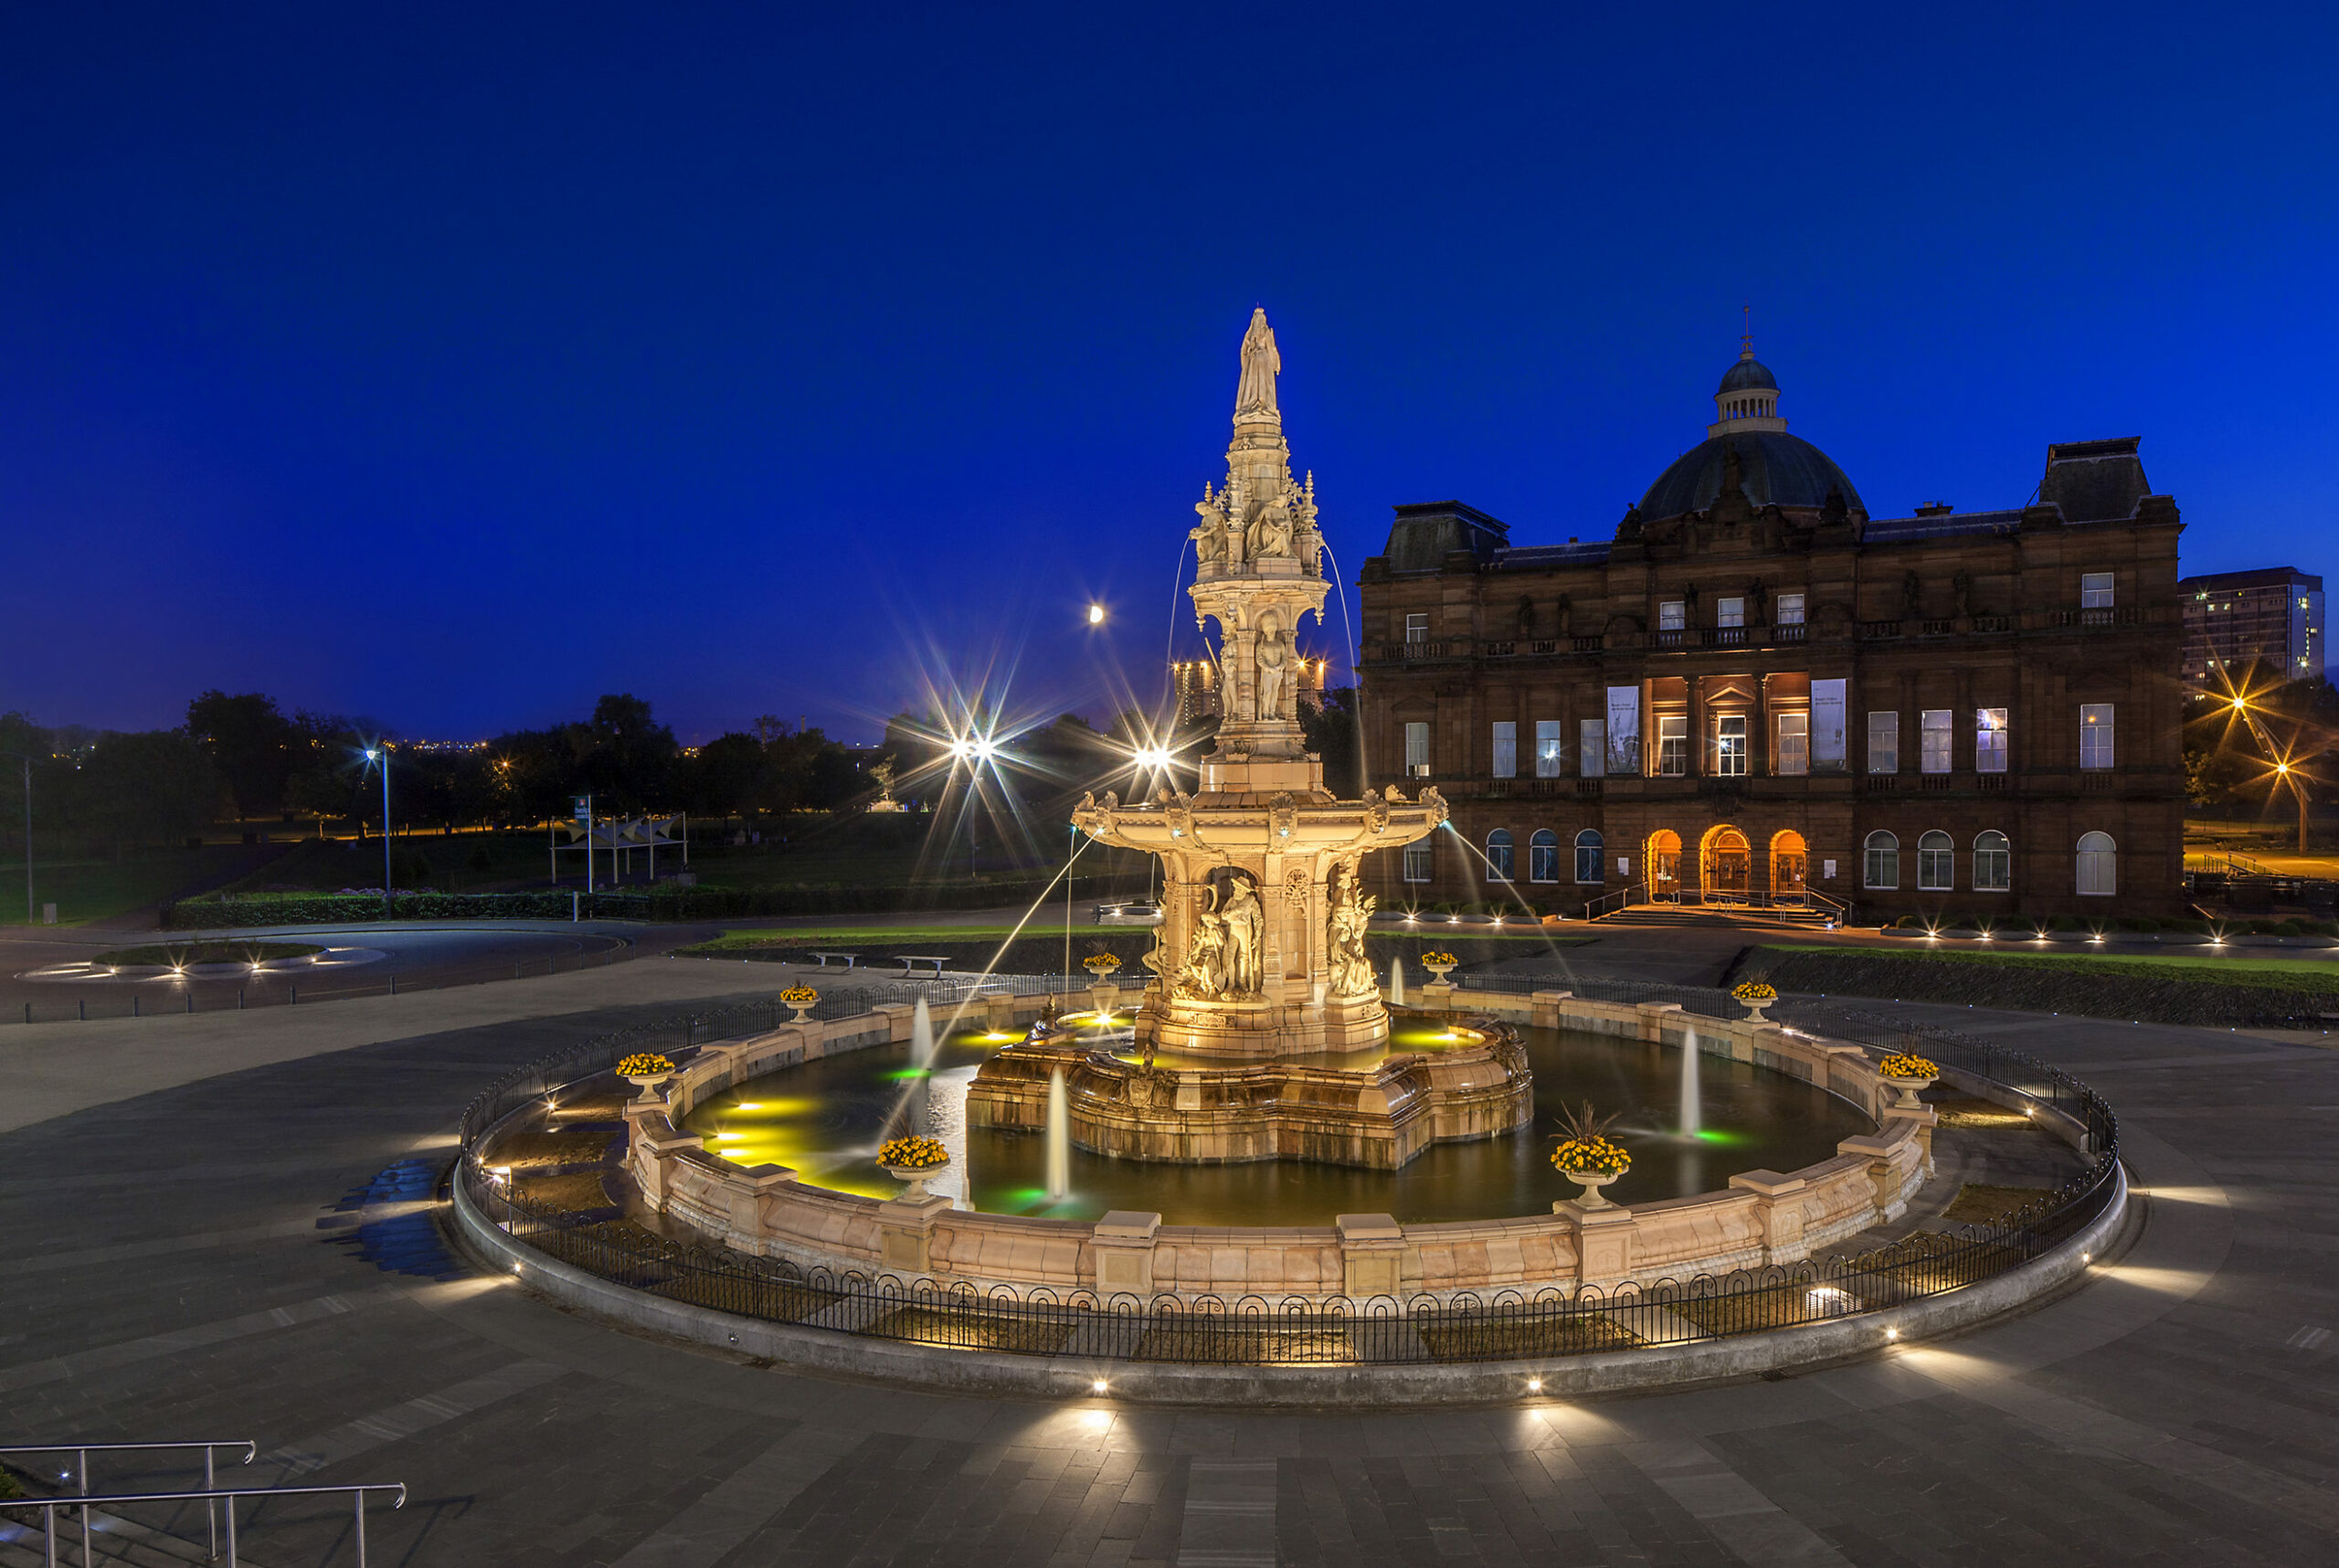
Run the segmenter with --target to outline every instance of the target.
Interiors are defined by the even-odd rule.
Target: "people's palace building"
[[[1370,775],[1412,792],[1434,784],[1452,804],[1452,832],[1374,861],[1384,907],[1475,903],[1562,913],[1645,900],[1840,903],[1865,919],[1906,915],[2164,916],[2182,915],[2181,610],[2177,506],[2148,487],[2134,439],[2053,444],[2035,503],[2008,510],[1871,519],[1850,479],[1778,416],[1778,385],[1749,347],[1722,377],[1709,438],[1662,472],[1608,541],[1513,546],[1506,524],[1460,503],[1398,506],[1385,553],[1363,564],[1360,668]]]

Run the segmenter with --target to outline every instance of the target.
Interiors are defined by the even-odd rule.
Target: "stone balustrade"
[[[890,1005],[846,1020],[784,1026],[761,1036],[707,1046],[655,1096],[630,1104],[628,1168],[650,1207],[741,1253],[784,1257],[801,1266],[1016,1291],[1094,1292],[1102,1297],[1434,1298],[1602,1287],[1792,1262],[1899,1216],[1930,1171],[1933,1112],[1893,1110],[1896,1097],[1858,1047],[1758,1022],[1697,1018],[1669,1005],[1594,1002],[1555,991],[1519,996],[1465,991],[1455,1000],[1469,1011],[1632,1040],[1678,1044],[1693,1030],[1701,1049],[1817,1083],[1877,1118],[1877,1131],[1842,1140],[1836,1157],[1794,1172],[1742,1171],[1721,1192],[1625,1208],[1591,1209],[1563,1199],[1546,1215],[1402,1225],[1388,1215],[1340,1215],[1333,1225],[1244,1228],[1165,1225],[1158,1213],[1116,1212],[1091,1223],[960,1212],[946,1198],[881,1201],[809,1185],[782,1167],[741,1168],[712,1154],[675,1125],[704,1097],[760,1075],[838,1052],[909,1037],[909,1007]],[[1038,1014],[1040,998],[990,998],[968,1011],[1002,1031]]]

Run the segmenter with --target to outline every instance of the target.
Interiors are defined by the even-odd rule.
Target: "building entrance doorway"
[[[1751,848],[1742,832],[1724,825],[1708,832],[1701,846],[1701,891],[1707,902],[1744,903],[1749,896],[1751,875]]]
[[[1678,835],[1668,830],[1659,830],[1648,838],[1646,853],[1648,894],[1653,902],[1678,902],[1680,897],[1679,874],[1682,847]]]
[[[1771,848],[1771,891],[1773,903],[1799,906],[1808,904],[1806,879],[1807,864],[1805,842],[1798,832],[1789,830],[1775,834]]]

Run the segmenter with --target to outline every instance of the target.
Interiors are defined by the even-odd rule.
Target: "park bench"
[[[898,954],[893,956],[904,964],[905,973],[912,972],[918,964],[932,964],[935,974],[939,977],[949,959],[947,955],[905,955]]]
[[[844,968],[850,971],[854,967],[859,956],[856,952],[816,951],[810,955],[816,959],[818,966],[825,969],[831,959],[840,960]]]

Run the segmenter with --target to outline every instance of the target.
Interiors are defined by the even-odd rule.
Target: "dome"
[[[1778,390],[1778,385],[1772,373],[1752,356],[1750,349],[1739,361],[1731,365],[1720,380],[1717,395],[1752,389]]]
[[[1651,485],[1636,509],[1650,521],[1708,509],[1720,493],[1725,457],[1733,446],[1738,453],[1744,492],[1754,504],[1817,509],[1823,505],[1830,488],[1839,489],[1850,512],[1863,515],[1866,509],[1853,484],[1833,461],[1813,444],[1782,430],[1742,430],[1709,439],[1676,460]]]

